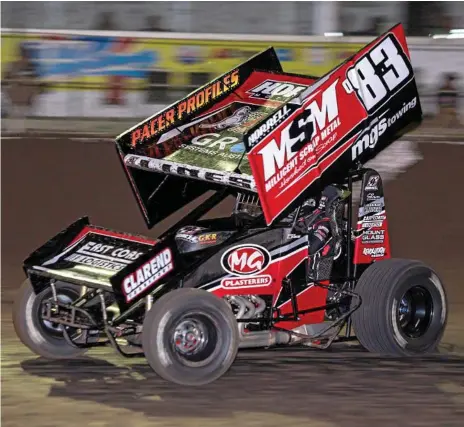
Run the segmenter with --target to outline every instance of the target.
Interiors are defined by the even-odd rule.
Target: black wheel
[[[225,301],[203,290],[182,288],[170,292],[158,300],[147,314],[143,322],[142,342],[145,355],[151,367],[158,375],[167,380],[182,385],[195,386],[210,383],[222,376],[230,367],[235,359],[237,353],[239,340],[237,323],[231,309]]]
[[[13,322],[16,333],[20,340],[25,345],[34,353],[45,358],[52,359],[65,359],[77,357],[85,353],[86,349],[77,348],[69,344],[65,339],[62,332],[62,325],[55,324],[42,318],[42,307],[44,302],[52,298],[52,289],[48,287],[38,294],[35,293],[29,281],[30,280],[26,280],[19,289],[15,302],[13,310]],[[58,299],[65,303],[71,302],[79,297],[79,287],[58,281],[55,285]],[[71,336],[79,332],[68,327],[68,332]]]
[[[373,263],[361,276],[354,291],[362,297],[362,303],[359,309],[353,313],[352,317],[354,330],[359,341],[368,351],[389,355],[404,356],[428,353],[435,351],[443,335],[447,320],[447,301],[444,288],[436,273],[421,262],[412,260],[392,259]]]

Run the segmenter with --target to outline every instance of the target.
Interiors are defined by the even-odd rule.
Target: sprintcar
[[[14,308],[14,323],[18,338],[36,354],[52,359],[77,357],[95,346],[111,346],[126,357],[144,355],[158,376],[175,383],[194,386],[212,382],[227,372],[240,349],[299,345],[324,349],[337,342],[357,339],[366,350],[387,355],[407,356],[435,351],[443,334],[447,318],[446,292],[436,272],[420,261],[392,258],[382,177],[364,164],[422,121],[422,112],[403,28],[398,24],[321,78],[284,72],[273,48],[264,51],[118,136],[115,149],[149,229],[182,208],[183,218],[155,239],[94,226],[87,217],[81,218],[32,253],[23,263],[27,279],[20,289]],[[229,216],[212,215],[218,204],[230,206]],[[354,182],[361,183],[359,206],[353,203]]]

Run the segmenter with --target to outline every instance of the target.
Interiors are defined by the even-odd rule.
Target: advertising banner
[[[91,117],[144,117],[168,104],[272,45],[275,49],[286,72],[320,76],[328,71],[359,49],[363,44],[292,42],[275,42],[172,39],[145,39],[136,37],[48,34],[24,34],[2,33],[2,79],[5,83],[5,95],[14,103],[26,103],[30,106],[29,116]],[[22,77],[26,68],[30,72],[26,80]],[[27,103],[19,94],[27,92]]]

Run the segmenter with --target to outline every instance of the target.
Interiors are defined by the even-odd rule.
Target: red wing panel
[[[272,121],[272,117],[259,123],[246,134],[245,143],[251,168],[267,223],[271,224],[301,196],[317,190],[316,184],[325,185],[344,180],[349,170],[374,157],[401,134],[408,125],[421,122],[422,114],[412,68],[402,26],[398,25],[366,47],[353,57],[321,79],[301,95],[301,106],[292,110],[288,103],[278,110],[285,119],[277,123]]]

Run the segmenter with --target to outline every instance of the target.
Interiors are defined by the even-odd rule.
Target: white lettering
[[[321,107],[316,99],[311,102],[306,108],[310,113],[306,119],[302,118],[298,119],[298,128],[303,129],[300,134],[292,138],[290,135],[290,130],[295,124],[294,122],[290,123],[282,130],[280,140],[280,146],[275,138],[270,141],[266,146],[261,149],[258,153],[262,155],[264,171],[264,179],[267,181],[276,174],[277,170],[282,169],[285,164],[291,161],[293,157],[297,155],[298,151],[293,149],[294,145],[305,141],[305,133],[304,128],[309,122],[313,122],[313,132],[311,138],[317,137],[316,133],[321,131],[330,123],[338,117],[338,107],[336,91],[337,80],[328,87],[323,93],[321,99]],[[338,126],[339,123],[333,126],[334,128]]]
[[[167,248],[148,261],[124,279],[122,284],[124,293],[125,293],[127,302],[131,301],[144,291],[149,288],[161,278],[168,273],[173,270],[172,254],[169,248]]]
[[[401,117],[409,110],[415,107],[417,100],[415,98],[408,103],[404,103],[403,107],[390,118],[381,118],[380,120],[376,119],[369,124],[369,128],[358,139],[352,148],[352,160],[354,160],[362,154],[365,150],[374,148],[377,144],[380,138],[392,124],[394,124],[396,120]]]
[[[398,89],[401,84],[405,83],[411,74],[411,71],[406,62],[408,59],[400,49],[402,49],[393,36],[389,35],[363,57],[351,68],[347,71],[347,79],[342,84],[347,93],[351,93],[353,87],[368,113],[372,111],[386,98],[392,95],[394,91]]]

